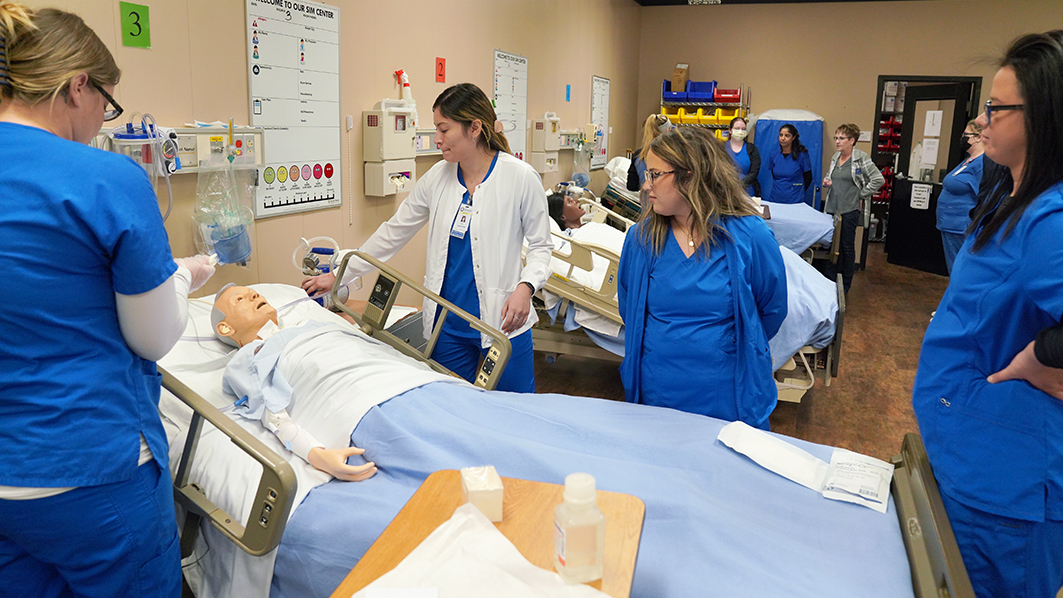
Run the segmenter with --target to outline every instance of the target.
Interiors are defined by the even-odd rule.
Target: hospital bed
[[[830,261],[836,261],[838,246],[837,240],[840,239],[840,217],[829,215],[819,211],[804,203],[792,204],[785,204],[763,201],[759,204],[765,206],[770,215],[765,221],[774,234],[779,244],[800,255],[811,255],[814,251],[817,257],[830,258],[831,254],[836,257]]]
[[[525,396],[479,390],[461,381],[436,381],[380,402],[355,421],[342,421],[343,403],[322,412],[324,421],[300,423],[336,428],[378,464],[379,473],[368,481],[355,483],[329,481],[292,457],[282,457],[278,441],[254,422],[228,423],[218,408],[233,399],[222,394],[220,380],[227,349],[215,340],[195,340],[162,361],[166,391],[159,409],[171,438],[172,470],[185,469],[214,516],[201,535],[186,573],[199,598],[215,596],[328,596],[431,472],[491,462],[501,475],[557,483],[574,470],[595,474],[600,489],[631,493],[646,502],[646,514],[631,596],[700,596],[710,586],[717,595],[736,596],[972,596],[930,468],[917,436],[907,436],[898,458],[886,514],[829,499],[769,472],[714,440],[725,422],[664,408],[558,395]],[[219,522],[243,522],[244,528],[272,527],[271,540],[264,543],[219,533]],[[300,297],[300,288],[261,284],[256,289],[277,306]],[[209,302],[193,301],[189,327],[193,337],[209,328]],[[269,523],[259,522],[261,486],[268,503],[296,507],[291,515],[274,509]],[[294,306],[316,320],[338,318],[310,301]],[[830,448],[785,438],[821,459],[829,460]],[[220,423],[222,429],[201,426],[193,440],[192,416]],[[404,355],[412,373],[430,371],[415,355]],[[388,310],[386,300],[382,313],[363,318],[363,326],[377,327]],[[374,327],[370,338],[388,338]],[[188,452],[185,437],[200,450]],[[343,380],[345,386],[365,384],[357,380]],[[299,406],[293,403],[292,418],[299,417]]]
[[[564,232],[551,220],[555,245],[551,262],[552,273],[537,301],[540,318],[533,332],[536,351],[545,352],[548,363],[562,353],[618,362],[622,360],[624,352],[623,325],[616,300],[617,272],[624,230],[634,223],[591,200],[580,200],[590,211],[590,221],[574,231]],[[822,365],[825,385],[838,375],[845,302],[840,279],[832,284],[788,248],[780,247],[787,273],[789,314],[770,344],[775,369],[792,370],[801,364],[805,373],[803,377],[785,377],[777,382],[780,400],[796,402],[814,385],[816,367]]]

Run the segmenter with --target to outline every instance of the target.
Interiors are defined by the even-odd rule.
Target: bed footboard
[[[911,570],[912,582],[916,598],[938,598],[942,596],[953,598],[974,598],[974,592],[967,574],[932,471],[930,463],[919,435],[910,433],[904,437],[900,454],[891,459],[895,467],[891,488]]]
[[[174,483],[175,501],[185,509],[186,517],[181,536],[182,559],[191,554],[201,521],[206,519],[241,548],[252,555],[261,556],[273,550],[279,543],[293,506],[297,482],[294,471],[289,463],[160,366],[162,385],[194,410],[181,457],[176,469]],[[194,460],[204,419],[229,437],[231,441],[262,466],[262,473],[248,520],[241,522],[211,502],[194,482],[189,480],[191,464]]]

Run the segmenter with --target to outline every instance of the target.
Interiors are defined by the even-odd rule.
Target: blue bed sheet
[[[370,410],[351,437],[381,469],[374,478],[361,483],[332,482],[313,490],[291,519],[278,552],[271,596],[278,598],[328,597],[429,474],[440,469],[491,464],[504,476],[562,484],[566,474],[581,470],[595,475],[599,489],[634,494],[647,504],[631,597],[748,596],[913,597],[908,564],[892,500],[886,515],[848,503],[835,502],[767,471],[715,441],[722,421],[667,409],[559,395],[524,395],[482,391],[435,383],[408,392]],[[829,460],[830,448],[788,439],[818,457]]]
[[[774,234],[780,246],[786,247],[795,253],[800,254],[817,242],[828,246],[833,238],[833,220],[831,216],[816,210],[804,203],[790,204],[781,204],[769,202],[761,202],[770,209],[771,218],[765,221]]]

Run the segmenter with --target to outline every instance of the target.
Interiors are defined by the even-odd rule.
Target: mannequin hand
[[[505,302],[501,313],[502,323],[502,332],[508,334],[517,329],[525,323],[529,314],[531,302],[531,290],[528,285],[521,282]]]
[[[184,266],[191,274],[190,293],[195,291],[202,287],[211,277],[216,271],[215,266],[211,265],[209,256],[200,254],[195,256],[183,258],[176,258],[174,261],[180,266]]]
[[[1024,349],[1017,354],[1006,368],[989,376],[987,380],[991,383],[997,383],[1010,380],[1024,380],[1036,388],[1058,399],[1063,400],[1063,369],[1044,366],[1037,360],[1033,349],[1034,343],[1030,342]]]
[[[831,179],[826,177],[825,177],[822,182],[822,187],[827,188],[831,187],[832,183]]]
[[[350,447],[342,449],[325,449],[321,447],[315,447],[309,451],[308,460],[312,466],[339,479],[347,481],[363,481],[373,476],[377,470],[374,463],[370,461],[363,465],[355,466],[346,464],[348,456],[364,454],[364,450],[356,447]]]
[[[308,295],[314,296],[331,292],[336,276],[332,273],[326,273],[305,278],[301,285]]]

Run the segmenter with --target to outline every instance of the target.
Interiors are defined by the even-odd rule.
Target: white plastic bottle
[[[596,505],[595,478],[588,473],[574,473],[567,476],[565,481],[564,502],[555,507],[555,568],[564,581],[571,584],[591,582],[601,578],[603,569],[605,520],[603,515]]]

